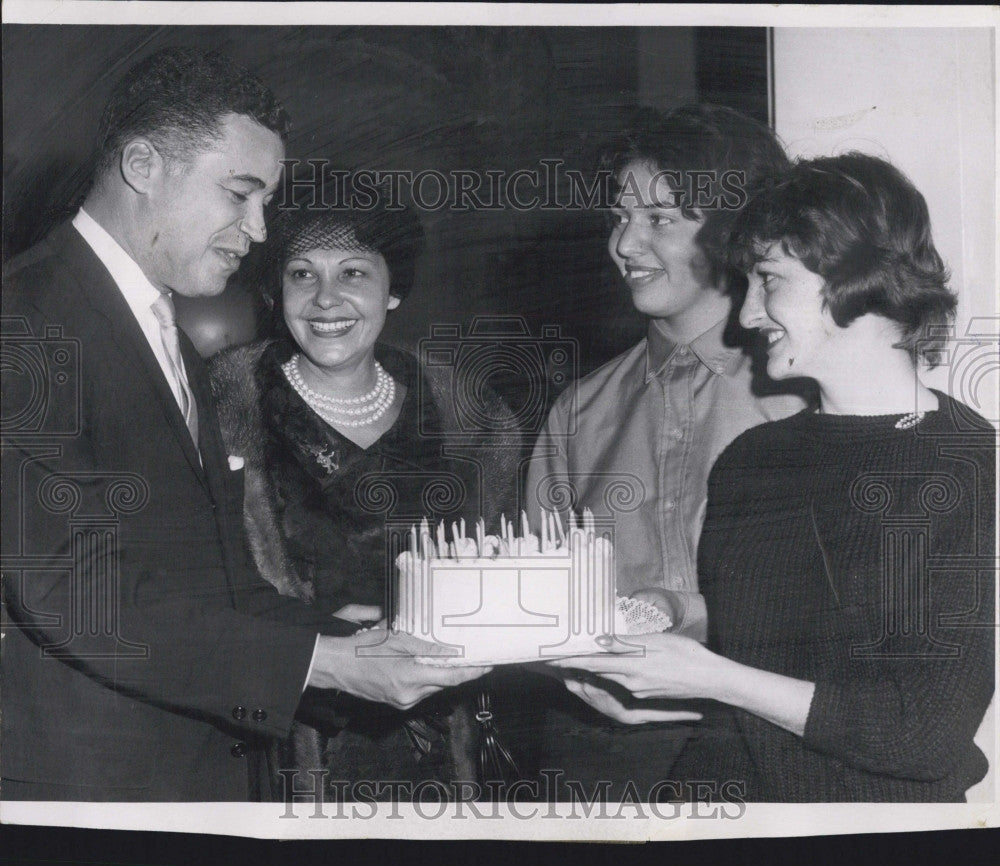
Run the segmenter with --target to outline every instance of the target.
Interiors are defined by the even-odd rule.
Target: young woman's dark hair
[[[693,103],[679,107],[666,114],[650,108],[640,109],[627,128],[604,148],[599,161],[600,169],[615,176],[617,194],[623,193],[622,173],[630,164],[639,163],[663,173],[685,217],[689,219],[704,218],[704,224],[698,235],[699,244],[717,272],[725,272],[729,268],[728,239],[734,217],[753,194],[789,168],[789,161],[779,141],[767,126],[730,108],[702,103]]]
[[[856,152],[843,155],[799,161],[782,180],[753,198],[739,217],[732,240],[731,262],[748,273],[772,243],[779,242],[784,252],[799,259],[806,268],[824,278],[824,298],[835,322],[843,328],[863,314],[874,313],[898,323],[902,339],[895,345],[923,358],[932,366],[937,362],[945,330],[954,315],[956,296],[948,289],[948,273],[933,243],[928,210],[924,197],[898,169],[880,158]]]

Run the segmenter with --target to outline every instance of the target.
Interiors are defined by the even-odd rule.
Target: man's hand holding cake
[[[416,657],[432,657],[445,654],[446,649],[406,634],[372,630],[360,632],[352,637],[319,638],[307,685],[315,688],[340,690],[368,700],[387,704],[400,709],[407,709],[439,691],[480,677],[491,669],[486,666],[474,666],[441,668],[418,663]]]

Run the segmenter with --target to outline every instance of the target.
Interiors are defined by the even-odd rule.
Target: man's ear
[[[390,294],[387,304],[387,310],[394,310],[399,306],[401,302],[401,298]]]
[[[137,138],[128,142],[123,149],[120,161],[120,168],[123,180],[134,190],[140,194],[147,194],[153,185],[165,170],[165,163],[163,157],[149,140],[144,138]]]

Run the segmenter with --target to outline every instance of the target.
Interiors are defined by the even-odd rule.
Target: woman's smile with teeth
[[[335,321],[313,320],[310,321],[310,325],[314,331],[325,333],[343,332],[353,326],[358,321],[355,319],[340,319]]]
[[[769,346],[773,345],[785,335],[784,330],[767,330],[766,335],[767,341]]]
[[[626,277],[631,280],[644,279],[654,275],[660,272],[660,269],[652,268],[646,268],[631,266],[627,266],[625,270],[626,272]]]

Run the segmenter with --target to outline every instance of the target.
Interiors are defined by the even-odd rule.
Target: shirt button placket
[[[656,583],[669,587],[670,538],[674,535],[673,523],[677,518],[673,512],[675,505],[674,497],[679,485],[678,475],[680,468],[675,431],[679,429],[677,425],[678,419],[674,402],[678,381],[683,382],[684,365],[669,365],[669,375],[663,378],[664,413],[661,440],[662,453],[658,511],[661,517],[658,528],[660,556],[660,574],[656,576]],[[680,345],[675,352],[677,360],[686,357],[686,347]]]

